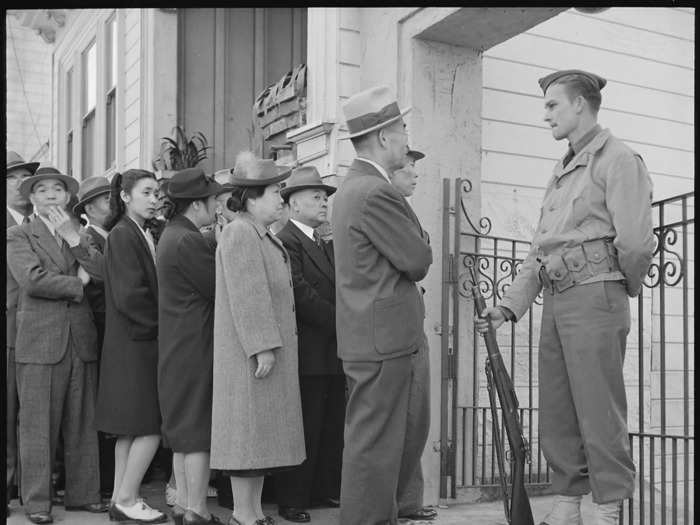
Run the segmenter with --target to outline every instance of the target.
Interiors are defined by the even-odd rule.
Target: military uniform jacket
[[[78,265],[82,266],[92,276],[101,274],[99,255],[95,247],[91,245],[82,236],[80,244],[72,248],[61,248],[42,220],[33,216],[30,223],[14,226],[7,231],[7,260],[8,266],[19,286],[17,321],[17,335],[15,345],[15,358],[18,363],[50,365],[57,363],[63,358],[68,347],[68,336],[73,339],[78,356],[85,362],[97,360],[97,337],[92,313],[84,293],[83,285],[77,275]]]
[[[432,261],[432,252],[427,238],[409,204],[396,188],[389,183],[376,168],[366,162],[355,159],[335,196],[331,221],[334,239],[336,288],[336,320],[339,358],[349,361],[380,361],[410,354],[417,350],[423,339],[423,324],[425,313],[421,294],[415,283],[424,278]]]
[[[642,280],[649,267],[654,249],[654,240],[651,209],[652,183],[641,156],[611,134],[609,130],[601,130],[565,167],[560,160],[555,166],[553,175],[547,186],[536,231],[531,248],[517,276],[507,291],[501,304],[511,310],[518,320],[526,312],[543,286],[538,277],[540,264],[537,260],[579,245],[586,241],[606,238],[611,239],[616,250],[620,271],[601,273],[586,281],[624,279],[629,297],[639,294]]]
[[[289,253],[294,287],[294,295],[298,335],[299,357],[299,371],[301,375],[342,374],[342,367],[337,355],[335,303],[335,279],[333,262],[333,245],[329,242],[320,247],[290,220],[277,235]]]

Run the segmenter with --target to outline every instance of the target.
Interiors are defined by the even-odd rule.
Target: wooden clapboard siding
[[[252,107],[256,97],[268,85],[278,80],[295,66],[306,61],[306,8],[278,8],[270,9],[237,8],[233,9],[179,9],[179,41],[178,120],[190,134],[198,130],[204,133],[213,149],[203,167],[208,170],[216,170],[232,166],[239,151],[253,147],[253,130]]]
[[[123,160],[123,169],[138,168],[150,169],[150,162],[146,159],[142,159],[140,146],[141,136],[141,103],[142,87],[141,57],[143,52],[142,39],[142,14],[140,9],[128,9],[125,14],[124,37],[125,56],[124,61],[124,98],[125,118]]]
[[[694,178],[694,19],[691,13],[669,8],[612,8],[599,14],[591,15],[569,10],[485,52],[483,59],[482,142],[482,191],[485,210],[495,210],[494,233],[511,236],[518,230],[512,226],[526,220],[537,221],[539,206],[538,201],[550,176],[553,165],[566,152],[566,141],[555,142],[547,125],[543,121],[543,105],[537,79],[557,69],[578,68],[598,72],[608,79],[599,116],[600,123],[642,155],[654,181],[654,197],[657,199],[692,190]],[[515,207],[512,195],[525,189],[530,188]]]
[[[355,7],[340,7],[338,63],[339,82],[337,114],[340,118],[339,130],[341,135],[347,133],[342,110],[342,103],[361,89],[361,59],[362,49],[361,18],[360,9]],[[340,140],[337,144],[337,152],[336,157],[337,173],[340,179],[345,175],[355,155],[355,151],[350,140]]]

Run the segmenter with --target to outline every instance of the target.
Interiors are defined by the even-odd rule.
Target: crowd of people
[[[8,486],[17,483],[27,518],[34,523],[51,523],[54,495],[51,480],[58,449],[64,457],[66,511],[108,512],[114,522],[197,524],[222,523],[206,505],[211,468],[230,478],[234,506],[228,525],[268,525],[276,522],[261,507],[264,478],[273,479],[279,516],[291,522],[311,522],[310,508],[321,505],[340,507],[341,525],[396,524],[398,519],[435,520],[437,511],[423,505],[423,478],[420,461],[429,430],[429,353],[424,327],[423,280],[433,261],[430,239],[408,201],[417,185],[415,163],[426,155],[409,148],[403,110],[387,87],[379,86],[352,95],[343,106],[348,133],[357,155],[337,193],[311,165],[289,169],[242,151],[234,167],[209,175],[199,168],[183,169],[164,181],[142,168],[78,181],[52,167],[24,161],[16,152],[7,152]],[[569,138],[572,155],[558,163],[554,185],[558,189],[594,157],[591,147],[604,152],[604,172],[585,176],[543,214],[539,225],[565,224],[577,237],[549,245],[542,227],[522,272],[499,307],[488,310],[494,325],[521,317],[544,283],[553,291],[545,303],[545,327],[556,322],[557,310],[603,301],[609,315],[583,320],[586,337],[570,336],[590,343],[594,324],[599,338],[585,370],[597,380],[585,388],[561,370],[570,342],[562,333],[543,336],[548,368],[540,379],[559,378],[546,388],[562,393],[540,402],[544,446],[560,496],[546,524],[576,523],[580,496],[591,488],[603,516],[632,490],[634,472],[627,442],[621,366],[624,349],[626,294],[634,295],[650,257],[650,184],[641,159],[594,124],[604,80],[586,72],[568,71],[547,79],[542,87],[555,138]],[[140,495],[145,474],[159,447],[171,448],[175,495],[170,515],[149,505]],[[580,203],[588,178],[596,176],[593,207],[578,209],[574,227],[551,213],[570,198]],[[582,246],[582,273],[553,266],[562,248],[568,266],[575,246]],[[99,471],[110,470],[110,502],[101,500]],[[601,377],[596,366],[610,360],[610,341],[616,341],[613,363]],[[599,218],[595,233],[580,226],[589,215]],[[579,420],[606,431],[600,435],[579,428]],[[623,199],[640,202],[631,212],[621,213]],[[328,198],[335,193],[332,216],[328,217]],[[487,322],[480,318],[476,328],[486,330]]]

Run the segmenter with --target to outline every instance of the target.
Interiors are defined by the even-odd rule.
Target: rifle
[[[488,356],[485,365],[486,378],[493,423],[493,432],[506,518],[509,525],[534,525],[529,499],[525,490],[524,481],[525,461],[529,462],[529,446],[523,435],[518,413],[519,405],[510,376],[507,371],[498,347],[495,330],[489,321],[488,332],[483,334]],[[505,428],[510,448],[511,480],[510,496],[508,491],[495,396],[493,390],[495,386],[505,422]],[[471,288],[476,311],[480,317],[487,306],[479,288],[473,266],[470,266]]]

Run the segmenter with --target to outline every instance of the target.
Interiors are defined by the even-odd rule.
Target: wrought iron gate
[[[652,264],[633,312],[625,365],[625,374],[628,390],[630,440],[638,475],[637,489],[623,509],[624,523],[689,523],[694,496],[689,484],[694,480],[693,393],[694,366],[693,299],[694,193],[689,193],[653,203],[654,231],[657,243]],[[519,270],[530,244],[528,240],[491,236],[491,221],[483,216],[475,223],[469,215],[465,201],[472,188],[468,179],[443,179],[441,387],[441,465],[440,498],[456,498],[466,491],[477,491],[467,496],[469,500],[501,497],[492,432],[493,424],[499,424],[503,433],[503,420],[492,421],[482,371],[486,353],[481,340],[473,331],[473,309],[466,279],[468,267],[475,266],[486,303],[497,304]],[[514,383],[521,407],[520,414],[525,436],[531,447],[531,462],[526,468],[528,490],[531,494],[546,493],[549,487],[549,469],[539,446],[536,388],[537,384],[537,348],[542,301],[539,295],[526,316],[517,323],[501,329],[498,334],[499,346]]]

